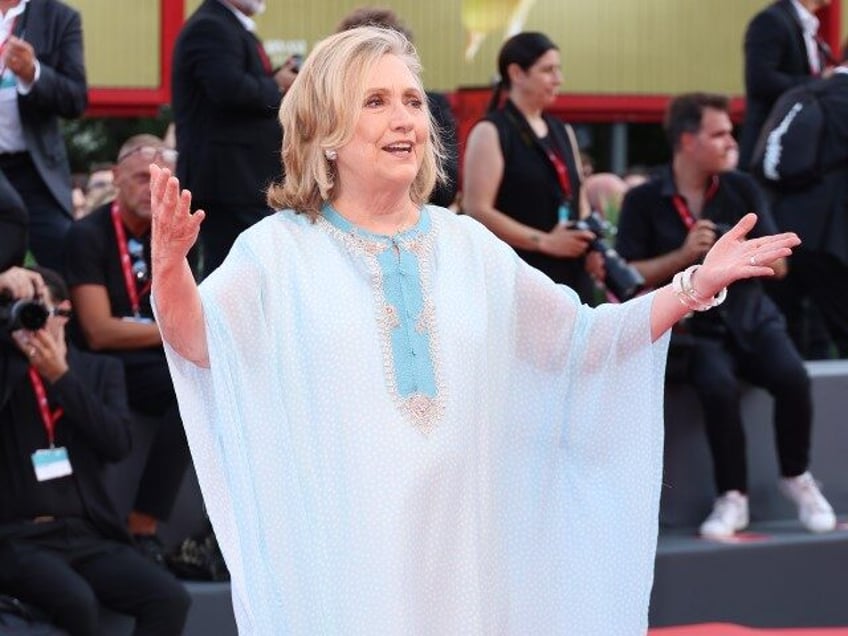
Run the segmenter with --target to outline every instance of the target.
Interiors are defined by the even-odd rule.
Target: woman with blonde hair
[[[689,310],[714,305],[720,289],[737,278],[771,273],[768,264],[798,242],[791,234],[745,242],[753,214],[718,242],[701,268],[667,287],[628,303],[595,310],[582,307],[574,293],[531,268],[476,221],[424,203],[441,170],[414,49],[399,32],[364,26],[330,36],[312,51],[282,105],[284,182],[270,189],[269,200],[279,211],[242,233],[224,263],[196,288],[185,258],[205,215],[190,212],[190,196],[167,171],[153,167],[153,294],[203,495],[230,571],[238,627],[243,634],[632,634],[645,630],[656,537],[662,446],[662,388],[668,329]]]

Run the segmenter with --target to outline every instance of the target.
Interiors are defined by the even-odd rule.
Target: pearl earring
[[[331,161],[335,161],[337,158],[337,151],[333,149],[325,149],[324,154],[327,160]]]

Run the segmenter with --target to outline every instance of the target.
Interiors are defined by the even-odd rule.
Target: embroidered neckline
[[[342,215],[329,203],[325,203],[320,214],[331,224],[342,231],[357,234],[363,238],[380,242],[399,242],[409,240],[420,234],[428,232],[430,228],[430,222],[429,215],[425,207],[420,208],[418,221],[413,225],[392,234],[377,233],[363,228],[351,222]]]
[[[438,340],[432,294],[432,272],[431,265],[437,226],[426,207],[422,208],[417,224],[395,235],[382,235],[365,230],[351,223],[326,204],[317,221],[317,226],[335,239],[353,256],[363,259],[366,265],[375,303],[375,315],[378,326],[386,386],[399,411],[423,434],[427,435],[434,429],[444,412],[445,392],[441,376]],[[385,284],[385,273],[380,262],[381,257],[389,248],[406,252],[416,259],[421,296],[421,310],[412,320],[414,331],[427,339],[427,352],[430,358],[433,387],[433,395],[416,391],[406,395],[401,394],[397,378],[398,363],[392,341],[394,330],[400,326],[401,317],[396,306],[389,301]]]

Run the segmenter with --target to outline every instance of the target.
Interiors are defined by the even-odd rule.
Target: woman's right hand
[[[197,239],[201,223],[205,217],[204,211],[191,212],[191,193],[187,190],[180,191],[179,180],[171,175],[171,170],[150,164],[151,184],[152,234],[151,243],[151,254],[154,270],[166,269],[175,265],[181,265]]]
[[[543,235],[539,246],[541,251],[550,256],[565,258],[576,258],[585,254],[591,242],[595,237],[593,231],[574,229],[562,224],[558,224],[548,233]]]

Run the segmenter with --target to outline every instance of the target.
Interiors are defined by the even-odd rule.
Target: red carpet
[[[848,627],[812,628],[752,628],[724,623],[708,623],[692,625],[649,629],[649,636],[848,636]]]

